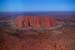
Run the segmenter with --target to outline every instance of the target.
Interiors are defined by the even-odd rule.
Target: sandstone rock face
[[[24,23],[23,24],[24,20],[24,17],[19,16],[17,17],[15,22],[17,27],[23,27]]]
[[[38,16],[29,16],[29,20],[30,26],[35,27],[40,27],[40,22],[39,24],[40,20]]]
[[[43,17],[40,17],[40,23],[41,27],[51,27],[51,22],[49,21],[51,21],[49,17],[43,16],[45,17],[41,16]]]
[[[56,19],[54,17],[44,16],[19,16],[16,18],[16,22],[15,22],[17,27],[22,27],[20,28],[25,27],[25,28],[28,27],[51,27],[56,25]]]

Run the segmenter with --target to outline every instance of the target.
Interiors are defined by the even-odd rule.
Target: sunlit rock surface
[[[16,26],[19,27],[23,28],[23,27],[27,28],[25,27],[51,27],[56,25],[56,19],[54,17],[46,16],[18,16],[16,19]]]

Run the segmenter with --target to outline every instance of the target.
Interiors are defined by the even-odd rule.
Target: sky
[[[75,6],[74,8],[75,2],[75,0],[0,0],[0,12],[27,12],[40,11],[75,11]]]

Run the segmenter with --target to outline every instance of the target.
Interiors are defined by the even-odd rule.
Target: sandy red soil
[[[67,33],[64,34],[64,33],[62,33],[60,34],[60,33],[58,34],[57,33],[50,33],[50,32],[47,32],[39,35],[24,35],[22,37],[17,37],[18,36],[8,35],[8,34],[3,34],[3,36],[2,36],[3,38],[2,38],[2,43],[1,43],[2,46],[0,47],[0,50],[74,50],[75,49],[75,37],[72,37],[75,36],[75,34],[73,35],[72,34],[75,33],[74,31],[73,33],[69,33],[67,34]],[[30,32],[33,33],[33,32]],[[70,34],[70,35],[69,35]]]
[[[8,34],[4,32],[1,32],[0,37],[0,50],[75,50],[75,28],[65,27],[55,30],[51,31],[45,30],[47,31],[39,31],[41,30],[37,31],[27,31],[23,33],[17,33],[17,35]],[[20,20],[19,22],[21,23],[16,22],[19,24],[16,26],[22,26],[22,24]],[[30,21],[31,25],[33,22],[31,22],[32,20]],[[36,24],[32,25],[35,26],[36,26]],[[21,20],[25,19],[27,18],[24,18]],[[26,22],[28,23],[27,20]],[[31,19],[30,17],[29,19]],[[46,24],[45,26],[47,26]],[[38,24],[38,21],[37,22]]]

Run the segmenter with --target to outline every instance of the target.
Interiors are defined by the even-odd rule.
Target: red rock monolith
[[[48,27],[46,28],[51,27],[56,25],[56,19],[54,17],[44,16],[18,16],[16,19],[16,26],[19,27],[23,28],[22,27],[24,28],[31,27]]]
[[[16,22],[16,26],[22,28],[24,24],[24,16],[18,16],[16,19],[15,24]]]

